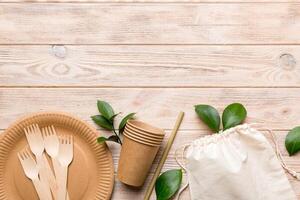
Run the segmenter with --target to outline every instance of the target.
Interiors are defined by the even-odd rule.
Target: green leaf
[[[218,111],[213,107],[209,105],[195,105],[195,111],[203,122],[211,129],[216,132],[219,132],[220,122],[220,117]]]
[[[112,129],[113,131],[113,126],[111,122],[107,120],[104,116],[100,115],[96,115],[91,117],[94,122],[101,127],[111,131]]]
[[[155,189],[157,198],[157,200],[167,200],[171,198],[178,190],[180,187],[182,179],[182,170],[180,169],[175,169],[173,170],[169,170],[161,174],[156,181],[155,185]]]
[[[113,121],[115,117],[119,115],[121,113],[117,113],[113,115],[110,119],[110,121]]]
[[[108,140],[106,139],[108,138],[102,137],[98,137],[97,140],[98,143],[102,143]]]
[[[126,124],[128,120],[134,118],[134,115],[137,113],[131,113],[129,114],[122,119],[119,125],[119,133],[122,133],[124,130]]]
[[[238,103],[234,103],[229,105],[228,105],[223,112],[222,117],[223,129],[225,130],[229,128],[233,127],[242,123],[246,117],[247,116],[247,112],[245,108],[242,104]]]
[[[107,120],[111,121],[114,116],[115,115],[112,107],[107,102],[98,100],[97,102],[97,106],[99,111]]]
[[[290,156],[291,156],[297,153],[300,149],[300,126],[293,128],[287,135],[285,139],[285,145],[288,152]]]
[[[97,142],[101,144],[102,143],[108,141],[112,141],[118,143],[119,143],[119,138],[117,136],[113,135],[107,138],[103,137],[99,137],[97,138]]]

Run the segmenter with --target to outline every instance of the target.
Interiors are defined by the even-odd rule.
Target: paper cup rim
[[[127,130],[127,131],[132,133],[136,132],[142,135],[144,135],[148,137],[150,137],[156,139],[163,139],[164,137],[164,135],[160,135],[156,134],[143,131],[130,127],[132,126],[127,126],[126,124],[125,130]]]
[[[143,140],[139,138],[136,138],[136,136],[129,135],[125,133],[124,132],[124,136],[138,143],[144,144],[150,146],[160,146],[161,142],[160,143],[156,143]]]
[[[131,135],[142,138],[142,139],[153,142],[159,142],[163,141],[163,138],[152,138],[148,136],[140,134],[136,134],[132,132],[126,131],[126,134]]]
[[[151,143],[138,139],[133,137],[129,135],[123,135],[126,137],[138,143],[150,146],[155,146],[156,147],[161,145],[159,144]]]
[[[146,141],[153,142],[159,142],[163,141],[163,138],[160,139],[154,138],[149,137],[142,134],[136,134],[133,132],[131,132],[127,130],[126,131],[125,129],[124,134],[135,136],[142,139]]]
[[[164,137],[165,133],[164,130],[156,127],[144,122],[137,120],[128,120],[127,123],[127,125],[135,129],[146,132],[158,135],[163,135]],[[141,125],[145,127],[144,128],[142,127],[141,126]],[[138,124],[140,125],[137,125]]]

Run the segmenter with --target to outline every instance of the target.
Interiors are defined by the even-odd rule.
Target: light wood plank
[[[123,88],[119,89],[113,88],[60,88],[56,89],[42,88],[29,88],[25,89],[7,88],[1,88],[0,93],[0,128],[5,128],[20,116],[30,112],[55,110],[73,113],[85,120],[91,123],[90,116],[98,113],[95,100],[100,99],[105,100],[111,103],[117,112],[121,111],[125,114],[131,112],[137,112],[138,118],[162,128],[168,129],[172,128],[179,111],[183,110],[186,114],[181,128],[186,129],[206,129],[195,114],[193,105],[200,104],[209,104],[214,106],[221,111],[227,105],[233,102],[240,102],[244,104],[248,111],[248,116],[247,121],[251,123],[258,123],[260,128],[281,129],[289,129],[300,124],[300,117],[299,119],[300,107],[298,105],[300,97],[300,88],[279,88],[275,90],[271,88],[227,88],[223,89],[213,88],[177,88],[179,89],[168,88],[162,89],[158,88],[150,89]]]
[[[131,188],[123,184],[117,180],[117,176],[115,179],[114,193],[113,194],[112,199],[119,200],[139,199],[143,199],[144,195],[144,194],[146,191],[146,186],[147,186],[151,176],[152,176],[152,174],[147,178],[149,179],[141,189],[137,189]],[[298,198],[299,200],[300,198],[300,182],[294,179],[289,178],[290,183]],[[186,200],[190,199],[189,188],[187,188],[182,194],[180,198],[180,200]],[[156,200],[155,196],[155,192],[153,191],[151,198],[151,200]],[[186,180],[186,176],[184,175],[183,179]]]
[[[279,87],[300,87],[300,73],[298,61],[300,60],[300,46],[201,46],[168,46],[154,45],[130,46],[126,45],[114,46],[97,46],[47,45],[14,45],[0,46],[0,86],[59,86],[112,87],[219,87]]]
[[[146,191],[146,187],[152,175],[151,175],[147,178],[149,179],[141,189],[134,189],[127,186],[118,181],[117,178],[115,183],[113,197],[112,195],[112,199],[119,200],[139,199],[143,199],[144,195],[144,194]],[[300,198],[300,182],[294,179],[292,179],[290,178],[289,180],[293,189],[295,192],[298,198],[299,200]],[[190,199],[189,188],[182,193],[180,200],[188,200]],[[153,191],[151,198],[151,200],[156,200],[155,196],[155,192]],[[183,179],[186,180],[186,176],[184,175]]]
[[[141,3],[133,4],[92,4],[88,3],[80,4],[66,4],[38,3],[32,4],[2,3],[0,11],[0,22],[1,26],[0,39],[0,44],[114,44],[300,44],[299,24],[300,8],[300,3],[259,3],[225,4],[221,3],[213,4],[208,3],[194,4],[145,4]]]
[[[275,2],[282,3],[286,3],[294,2],[296,3],[300,1],[296,0],[0,0],[0,3],[24,3],[22,2],[31,3],[81,3],[162,3],[160,4],[169,3],[218,3],[277,3]]]

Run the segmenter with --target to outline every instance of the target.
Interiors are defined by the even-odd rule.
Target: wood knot
[[[289,114],[289,109],[283,109],[282,112],[282,114]]]
[[[52,47],[52,51],[53,55],[57,57],[62,59],[66,57],[67,51],[66,47],[63,45],[53,45]]]
[[[66,75],[68,74],[70,70],[69,66],[66,66],[68,65],[61,63],[57,63],[59,64],[54,65],[52,71],[54,74],[59,75]]]
[[[284,53],[280,55],[279,58],[279,66],[286,70],[293,70],[296,66],[296,61],[293,55],[292,55],[288,53]]]

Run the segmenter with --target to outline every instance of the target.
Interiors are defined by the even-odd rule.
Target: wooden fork
[[[53,174],[50,174],[49,172],[49,179],[50,187],[54,196],[55,199],[57,199],[58,193],[58,187],[57,182],[55,178],[57,176],[57,179],[60,175],[60,166],[58,162],[57,158],[59,151],[59,138],[53,125],[51,126],[50,126],[42,128],[42,135],[44,139],[45,149],[48,155],[51,157],[54,170],[55,174],[55,177],[54,178]],[[67,192],[67,200],[69,200],[69,196]],[[49,166],[48,172],[50,170],[51,170]],[[51,173],[53,172],[51,171],[50,171]]]
[[[57,159],[58,159],[61,168],[61,172],[60,176],[57,177],[58,183],[58,200],[66,200],[66,194],[67,188],[66,190],[67,185],[68,169],[69,164],[72,162],[73,158],[73,137],[71,136],[63,136],[59,137],[59,151]]]
[[[45,190],[46,190],[46,186],[40,181],[38,176],[39,172],[39,168],[32,155],[28,148],[25,148],[25,149],[21,151],[18,153],[18,157],[21,163],[21,164],[26,176],[32,181],[38,195],[41,200],[52,200],[51,194],[47,193]]]
[[[52,159],[54,170],[56,177],[58,174],[58,164],[57,157],[59,150],[59,139],[57,135],[53,125],[51,126],[50,126],[42,128],[42,137],[43,135],[45,149],[47,153]]]
[[[30,149],[35,156],[36,158],[37,164],[39,171],[40,179],[43,183],[46,186],[45,191],[47,194],[47,196],[51,195],[51,194],[48,177],[47,169],[46,164],[48,164],[49,163],[45,163],[43,158],[44,146],[44,141],[40,130],[38,125],[37,124],[33,124],[25,128],[24,129],[24,130],[28,144],[29,144]]]

